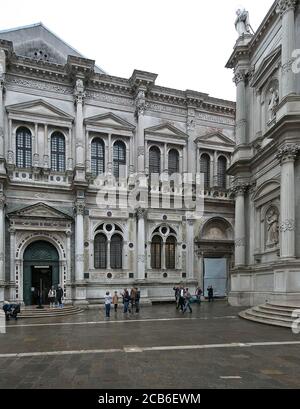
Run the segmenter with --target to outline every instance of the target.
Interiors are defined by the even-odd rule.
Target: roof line
[[[88,58],[85,56],[80,52],[68,43],[47,27],[44,23],[40,22],[37,23],[31,24],[29,25],[21,26],[9,29],[4,30],[0,30],[0,35],[3,33],[8,33],[14,31],[16,31],[22,29],[27,29],[36,27],[40,26],[42,27],[54,36],[60,41],[64,43],[66,46],[70,48],[78,54],[82,56],[84,58]],[[107,73],[102,69],[102,68],[97,65],[95,66],[100,70],[105,74]]]

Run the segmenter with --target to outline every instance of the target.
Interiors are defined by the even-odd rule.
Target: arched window
[[[110,245],[110,267],[113,269],[122,269],[122,260],[123,244],[123,240],[121,236],[117,234],[116,234],[112,236],[112,237]]]
[[[227,164],[227,160],[224,156],[220,156],[218,159],[218,187],[226,189],[226,174]]]
[[[150,148],[149,155],[149,171],[150,175],[153,174],[160,174],[161,171],[160,158],[161,153],[159,148],[155,146],[153,146]]]
[[[200,170],[203,175],[204,181],[204,188],[209,188],[210,186],[210,156],[207,154],[203,154],[201,157]]]
[[[166,253],[165,255],[166,261],[166,268],[169,269],[173,269],[173,271],[176,267],[176,262],[175,258],[176,250],[176,241],[175,237],[171,236],[169,236],[166,241],[165,249]]]
[[[124,143],[120,141],[118,141],[114,144],[113,149],[113,173],[115,178],[125,177],[126,175],[126,147]]]
[[[16,136],[16,159],[17,167],[22,168],[30,168],[32,165],[32,137],[31,133],[29,129],[24,127],[21,127],[17,129]]]
[[[96,269],[106,269],[107,267],[107,239],[105,235],[101,233],[96,235],[94,242],[94,265]]]
[[[151,268],[154,269],[161,269],[161,263],[162,243],[162,238],[159,236],[154,236],[152,240],[151,247]]]
[[[94,138],[92,141],[91,146],[91,169],[93,176],[97,176],[104,173],[105,165],[105,152],[104,143],[102,139],[98,138]]]
[[[59,132],[54,132],[51,137],[51,168],[53,171],[60,172],[65,172],[65,138],[63,134]]]
[[[176,149],[172,149],[169,151],[168,158],[168,169],[169,175],[176,174],[174,173],[179,173],[179,153]]]

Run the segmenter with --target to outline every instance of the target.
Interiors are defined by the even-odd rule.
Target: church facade
[[[236,195],[235,232],[235,266],[231,272],[231,290],[229,296],[230,303],[234,305],[257,305],[267,300],[278,301],[294,301],[300,299],[300,216],[299,212],[300,194],[300,162],[299,158],[300,144],[300,78],[299,74],[300,36],[300,5],[298,0],[276,0],[254,36],[247,28],[247,19],[238,18],[236,24],[241,33],[226,67],[233,69],[237,90],[236,133],[236,146],[228,172],[233,178],[233,189]]]
[[[0,32],[0,302],[6,299],[30,305],[34,288],[39,288],[45,302],[51,285],[62,285],[67,301],[80,304],[96,303],[102,300],[105,292],[138,286],[144,301],[166,300],[174,296],[173,286],[182,282],[192,290],[214,283],[220,296],[227,296],[230,289],[229,272],[233,269],[235,201],[230,189],[232,178],[238,179],[237,175],[229,176],[226,172],[227,168],[236,169],[239,151],[235,151],[233,165],[230,160],[235,148],[235,103],[214,98],[201,92],[175,90],[156,85],[157,74],[135,70],[129,80],[109,75],[56,36],[41,24]],[[276,230],[271,226],[269,256],[277,258]],[[200,173],[204,179],[201,189],[202,206],[197,206],[197,177]],[[267,213],[271,223],[277,216],[279,197],[274,195],[274,214]],[[273,183],[276,194],[280,191],[275,173]],[[242,273],[235,273],[233,285],[242,278]],[[188,188],[180,189],[183,180],[189,180]],[[189,196],[196,199],[186,203],[183,198]],[[113,189],[116,201],[108,199]]]

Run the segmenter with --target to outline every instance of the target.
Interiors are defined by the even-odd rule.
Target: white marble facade
[[[36,266],[26,258],[26,252],[33,243],[51,243],[57,254],[58,281],[64,288],[68,301],[83,304],[97,302],[102,299],[106,289],[112,291],[136,285],[141,288],[143,299],[151,301],[173,298],[173,285],[183,282],[192,289],[203,283],[205,257],[218,257],[227,259],[227,270],[231,269],[234,243],[234,200],[229,190],[232,178],[221,174],[220,166],[229,167],[235,144],[235,104],[195,91],[180,91],[155,85],[156,74],[135,70],[129,79],[113,77],[105,73],[91,60],[84,58],[42,25],[42,24],[0,32],[0,290],[0,303],[5,299],[25,302],[24,287],[34,285],[27,276]],[[115,145],[121,143],[124,155],[120,171],[131,187],[137,174],[145,180],[140,192],[148,194],[151,149],[155,148],[159,154],[159,174],[167,175],[171,166],[170,151],[176,151],[178,172],[183,175],[200,173],[203,166],[207,165],[204,210],[201,214],[195,209],[167,207],[157,194],[158,206],[132,209],[113,206],[99,207],[96,199],[97,193],[93,163],[93,141],[100,138],[105,173],[112,175],[116,166]],[[106,264],[95,266],[95,243],[101,235],[106,244]],[[53,156],[52,140],[58,132],[62,140],[63,157]],[[151,252],[154,236],[159,242],[160,260],[153,264]],[[26,145],[22,132],[29,133],[31,142],[24,148],[19,143]],[[275,244],[270,249],[270,254],[276,253]],[[274,184],[279,176],[274,173]],[[258,206],[266,206],[258,200]]]
[[[234,78],[237,88],[236,137],[237,144],[228,173],[233,177],[233,186],[236,196],[235,225],[235,266],[231,272],[231,291],[229,297],[230,302],[235,305],[255,305],[270,300],[300,300],[300,292],[299,202],[300,196],[299,184],[300,170],[299,152],[300,146],[299,119],[300,97],[299,57],[300,39],[300,3],[296,0],[276,0],[256,33],[246,32],[240,35],[227,65],[234,70]]]

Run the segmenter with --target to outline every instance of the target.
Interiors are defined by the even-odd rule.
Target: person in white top
[[[108,292],[106,292],[106,294],[104,298],[105,302],[106,317],[109,318],[110,316],[110,312],[112,301],[112,297],[110,293]]]
[[[54,286],[52,286],[49,291],[48,296],[50,303],[50,308],[54,308],[55,306],[56,290],[55,292]]]

